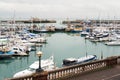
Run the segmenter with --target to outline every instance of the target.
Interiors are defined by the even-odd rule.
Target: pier
[[[109,57],[105,59],[99,60],[94,61],[92,62],[81,64],[71,66],[67,67],[63,67],[58,69],[56,69],[52,71],[45,71],[38,73],[36,73],[32,75],[24,77],[16,78],[10,78],[5,80],[81,80],[79,79],[84,80],[86,80],[87,77],[87,80],[119,80],[120,76],[120,56],[111,56],[113,57]]]

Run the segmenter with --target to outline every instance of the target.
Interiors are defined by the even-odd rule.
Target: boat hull
[[[11,51],[5,52],[0,51],[0,59],[12,58],[12,57],[14,53],[14,52]]]
[[[63,68],[65,66],[69,66],[73,65],[80,64],[93,61],[97,59],[97,56],[95,55],[88,55],[90,56],[85,57],[87,56],[83,57],[79,58],[80,59],[70,60],[64,59],[63,62]]]

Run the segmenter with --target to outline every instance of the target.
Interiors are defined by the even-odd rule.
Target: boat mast
[[[15,11],[14,9],[13,20],[13,26],[15,32]]]
[[[101,51],[101,59],[103,59],[103,51]]]
[[[86,40],[85,40],[86,52],[86,58],[88,54],[87,51],[87,46],[86,42],[87,44]]]

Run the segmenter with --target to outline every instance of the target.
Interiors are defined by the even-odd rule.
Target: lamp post
[[[43,53],[40,51],[37,53],[36,54],[39,58],[39,66],[37,70],[36,71],[36,72],[40,72],[44,70],[41,68],[41,57]]]

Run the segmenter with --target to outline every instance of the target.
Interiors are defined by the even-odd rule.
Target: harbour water
[[[98,59],[100,59],[101,55],[102,52],[103,54],[103,58],[105,58],[111,56],[119,55],[120,50],[120,46],[108,46],[103,43],[98,43],[100,42],[96,43],[90,42],[89,40],[85,40],[83,36],[82,38],[80,35],[80,33],[45,33],[47,39],[47,43],[45,44],[41,47],[36,47],[37,51],[33,51],[28,54],[31,54],[27,57],[19,57],[11,59],[5,60],[0,60],[0,80],[4,80],[3,79],[12,77],[15,73],[21,70],[23,70],[29,67],[29,65],[33,63],[34,61],[38,60],[38,57],[36,55],[37,52],[41,50],[43,52],[42,59],[46,59],[50,57],[52,55],[54,55],[56,66],[61,67],[62,67],[62,60],[69,57],[74,57],[76,58],[81,57],[86,55],[86,52],[89,56],[89,54],[96,55],[97,55]]]

